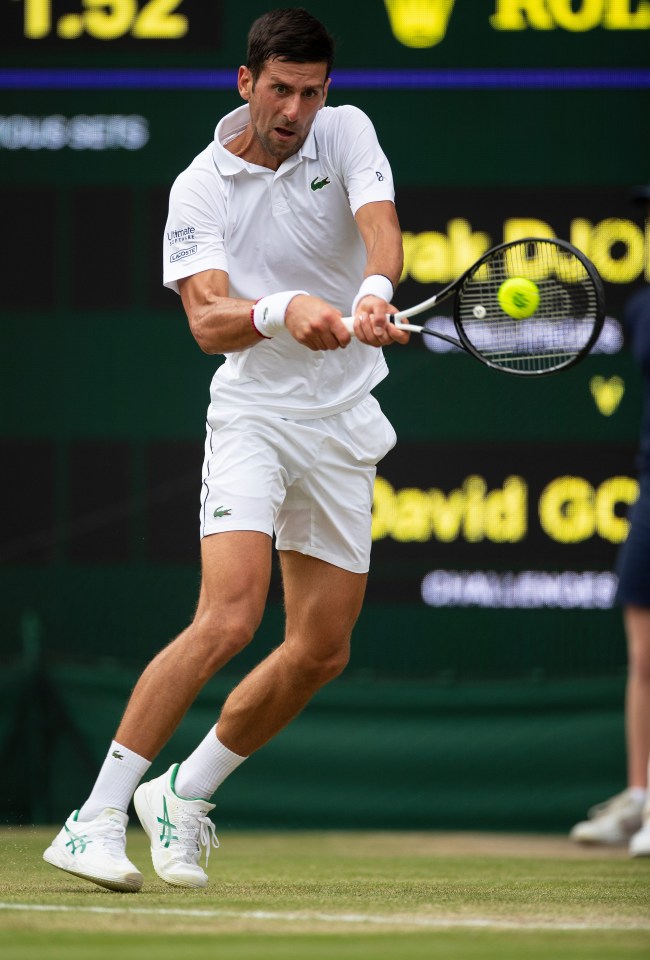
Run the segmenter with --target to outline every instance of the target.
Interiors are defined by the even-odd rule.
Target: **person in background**
[[[640,493],[630,512],[630,530],[617,559],[618,586],[617,601],[622,607],[628,651],[628,674],[625,699],[625,721],[628,785],[624,791],[591,809],[587,819],[576,824],[569,834],[576,842],[587,844],[629,844],[630,855],[634,857],[650,856],[650,797],[648,789],[650,758],[650,285],[646,284],[632,296],[626,305],[623,318],[624,330],[634,358],[641,370],[644,384],[644,400],[638,459]],[[650,183],[633,190],[632,199],[644,206],[646,215],[650,216]]]

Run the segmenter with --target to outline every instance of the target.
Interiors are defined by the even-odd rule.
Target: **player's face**
[[[329,81],[325,63],[298,63],[273,60],[266,62],[256,82],[246,67],[240,67],[239,88],[241,96],[249,102],[252,131],[255,139],[253,150],[264,155],[263,160],[248,156],[249,160],[277,168],[283,161],[297,152],[306,140],[317,112],[325,103]]]

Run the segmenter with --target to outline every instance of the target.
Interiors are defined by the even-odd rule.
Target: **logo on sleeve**
[[[196,230],[197,229],[193,226],[180,227],[182,228],[167,231],[167,238],[170,245],[172,245],[181,241],[193,241]]]
[[[195,254],[198,249],[198,245],[194,244],[193,246],[183,249],[176,252],[170,256],[170,262],[173,263],[180,260],[191,256]]]

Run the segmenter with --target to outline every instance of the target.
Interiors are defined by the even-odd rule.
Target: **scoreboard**
[[[328,103],[354,102],[371,116],[393,168],[406,256],[395,303],[404,308],[453,278],[492,244],[530,234],[568,238],[592,259],[603,277],[607,301],[607,324],[592,356],[566,374],[530,383],[489,371],[444,344],[415,342],[386,352],[392,375],[376,391],[398,434],[398,446],[379,466],[373,521],[374,559],[358,657],[359,669],[433,673],[452,668],[481,674],[484,645],[513,652],[525,634],[537,666],[548,671],[605,670],[623,659],[621,643],[611,652],[610,637],[620,629],[613,605],[615,552],[627,534],[626,514],[637,493],[634,462],[641,401],[640,376],[624,346],[620,322],[625,300],[638,285],[650,281],[650,228],[629,198],[631,186],[648,181],[650,1],[644,0],[365,0],[316,2],[306,4],[335,34],[338,54]],[[202,356],[189,337],[178,299],[160,286],[160,247],[171,181],[211,139],[218,118],[238,105],[235,81],[251,20],[276,4],[227,0],[1,0],[0,5],[0,201],[4,219],[1,443],[13,468],[10,494],[4,500],[2,560],[14,579],[15,613],[37,577],[46,597],[54,580],[79,584],[99,570],[111,569],[117,605],[132,602],[133,570],[154,572],[175,612],[192,606],[172,572],[197,567],[196,521],[203,418],[215,359]],[[437,640],[399,667],[375,641],[406,618],[414,634]],[[140,641],[126,636],[123,656]],[[481,638],[469,653],[467,636]]]

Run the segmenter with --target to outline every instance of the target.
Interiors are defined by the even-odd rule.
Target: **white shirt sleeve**
[[[332,112],[337,115],[337,128],[332,147],[334,160],[341,170],[348,195],[351,210],[353,214],[366,203],[387,200],[393,202],[395,194],[392,172],[388,161],[378,141],[373,124],[365,113],[353,105],[346,105]]]
[[[214,184],[208,184],[209,174],[204,170],[196,170],[190,167],[181,174],[172,186],[163,246],[163,284],[178,293],[178,280],[208,269],[217,269],[228,272],[228,262],[224,241],[226,216],[225,199],[222,193],[215,191]]]

